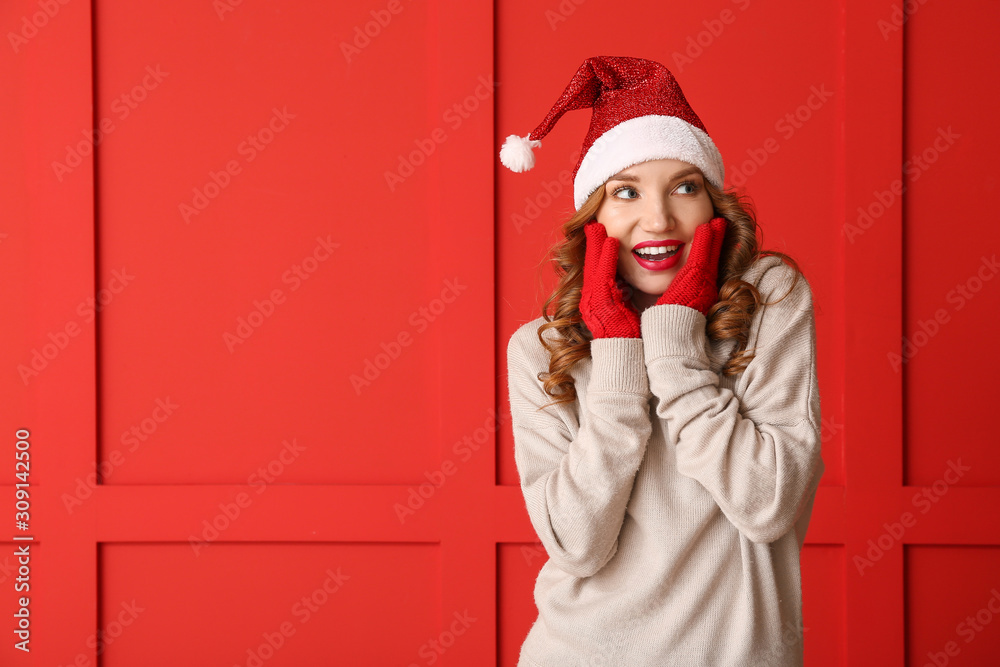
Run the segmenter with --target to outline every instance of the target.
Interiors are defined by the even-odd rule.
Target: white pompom
[[[541,147],[541,140],[529,140],[528,136],[522,137],[512,134],[507,137],[500,151],[500,159],[503,165],[517,173],[523,172],[532,169],[535,163],[535,158],[532,148]]]

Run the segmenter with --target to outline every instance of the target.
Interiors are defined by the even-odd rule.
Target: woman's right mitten
[[[631,303],[625,299],[616,281],[619,243],[617,238],[607,236],[605,226],[593,220],[584,225],[586,242],[583,285],[579,307],[583,321],[595,338],[623,337],[640,338],[641,334],[639,314]]]

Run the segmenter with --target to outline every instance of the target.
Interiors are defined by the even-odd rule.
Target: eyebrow
[[[614,175],[607,180],[612,181],[637,182],[641,179],[634,174],[624,171]],[[701,172],[695,165],[681,170],[672,175],[670,179],[672,181],[688,175]]]

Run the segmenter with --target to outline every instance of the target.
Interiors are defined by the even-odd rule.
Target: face
[[[705,180],[700,170],[690,163],[671,159],[660,159],[645,162],[626,168],[605,182],[605,198],[595,217],[606,229],[608,236],[619,239],[618,273],[633,289],[633,303],[648,306],[663,294],[687,259],[696,228],[714,218],[714,207],[705,186]],[[672,255],[637,253],[637,247],[647,248],[646,252],[660,252],[664,246],[680,246]]]

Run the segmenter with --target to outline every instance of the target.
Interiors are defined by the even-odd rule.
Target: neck
[[[656,304],[656,302],[660,295],[654,295],[635,290],[632,296],[632,302],[640,314],[648,308]]]

